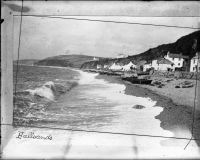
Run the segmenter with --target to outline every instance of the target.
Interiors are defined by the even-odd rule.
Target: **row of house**
[[[110,65],[106,64],[102,65],[98,64],[97,67],[97,69],[107,69],[115,71],[129,71],[137,68],[137,66],[130,61],[130,62],[126,64],[122,64],[124,65],[114,62],[114,63]]]
[[[148,69],[152,68],[156,70],[167,71],[173,71],[177,70],[188,71],[193,72],[200,71],[200,60],[197,58],[200,57],[198,51],[196,54],[192,59],[189,59],[189,56],[185,56],[181,54],[175,54],[168,52],[166,56],[163,57],[165,58],[160,58],[153,60],[149,63],[144,64],[143,69],[143,71],[147,71]]]
[[[149,62],[143,61],[140,62],[142,63],[135,64],[130,60],[125,61],[127,62],[120,63],[114,62],[110,64],[98,65],[97,64],[97,69],[106,69],[113,70],[128,71],[137,69],[144,71],[151,69],[163,71],[173,71],[177,70],[194,72],[199,71],[200,71],[200,60],[197,58],[200,57],[200,56],[197,52],[196,55],[191,59],[189,59],[189,56],[187,56],[180,54],[176,54],[168,52],[167,55],[162,58],[155,59]],[[94,58],[94,60],[99,60],[95,58]]]
[[[121,65],[119,64],[114,63],[108,68],[111,70],[118,70],[127,71],[132,70],[137,68],[137,66],[130,61],[128,64]]]

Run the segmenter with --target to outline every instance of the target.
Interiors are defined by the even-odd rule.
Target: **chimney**
[[[168,51],[167,54],[168,55],[171,53]]]
[[[197,51],[196,53],[196,57],[199,58],[198,56],[200,56]]]

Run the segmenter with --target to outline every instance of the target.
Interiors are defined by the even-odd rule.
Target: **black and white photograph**
[[[196,1],[181,2],[157,1],[146,2],[138,1],[1,1],[1,119],[1,157],[5,159],[111,159],[178,159],[182,158],[193,159],[200,159],[200,40],[200,3]]]

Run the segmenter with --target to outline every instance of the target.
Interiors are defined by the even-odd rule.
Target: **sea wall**
[[[177,71],[173,72],[163,71],[151,71],[150,74],[151,76],[160,77],[172,78],[185,79],[194,79],[198,78],[196,79],[200,80],[200,73],[192,72],[187,72]]]

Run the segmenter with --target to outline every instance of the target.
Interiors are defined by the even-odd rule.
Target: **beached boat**
[[[125,80],[130,82],[134,84],[151,84],[152,80],[148,79],[140,79],[137,77],[124,77],[126,78],[122,78],[122,80]]]
[[[119,75],[117,73],[110,71],[106,71],[100,70],[97,72],[101,75]]]

